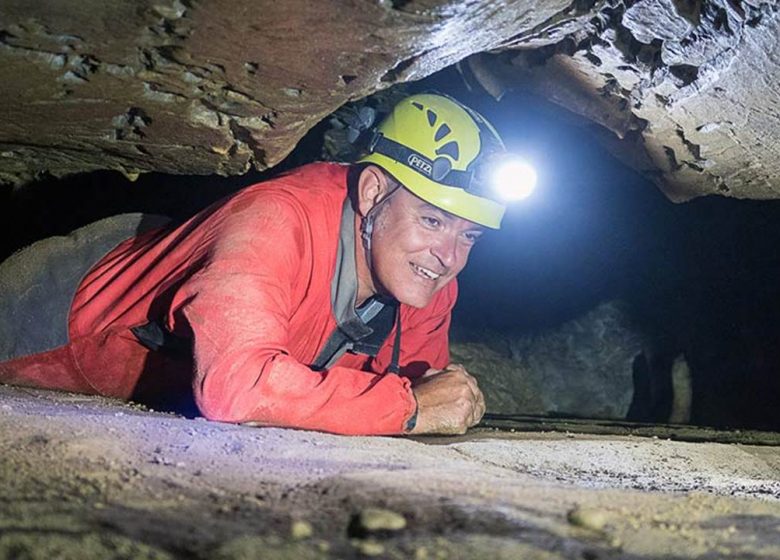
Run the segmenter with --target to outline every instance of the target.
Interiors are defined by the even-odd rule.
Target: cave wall
[[[317,122],[344,104],[401,82],[419,79],[470,56],[468,65],[486,91],[500,97],[505,90],[517,88],[535,92],[600,126],[602,140],[629,165],[644,172],[675,202],[710,193],[742,198],[778,198],[780,110],[777,92],[780,88],[780,8],[774,0],[497,0],[466,2],[451,0],[340,0],[331,2],[250,0],[145,0],[129,2],[5,0],[0,11],[0,183],[24,184],[47,173],[56,176],[101,169],[116,169],[132,179],[145,172],[234,175],[275,166]]]
[[[20,217],[29,239],[11,231],[6,253],[45,234],[63,233],[88,220],[85,211],[99,202],[114,212],[123,209],[122,200],[149,190],[149,198],[173,198],[168,208],[186,214],[196,198],[192,173],[231,175],[276,166],[311,127],[342,104],[403,81],[419,79],[468,56],[466,66],[483,90],[500,99],[510,89],[534,92],[566,108],[622,158],[654,180],[671,199],[679,201],[710,193],[753,198],[776,198],[777,171],[778,9],[774,2],[640,0],[632,2],[388,2],[221,2],[216,0],[120,3],[72,2],[26,4],[10,0],[0,6],[0,183],[23,185],[11,203],[0,199],[9,219]],[[712,378],[700,383],[713,395],[741,398],[733,418],[742,419],[753,413],[762,422],[773,413],[777,393],[776,368],[777,264],[770,250],[751,253],[750,239],[764,239],[762,246],[772,247],[776,210],[741,237],[723,225],[738,212],[728,205],[709,222],[697,222],[685,213],[673,218],[690,224],[686,233],[709,239],[705,257],[685,254],[677,260],[709,266],[668,286],[661,281],[680,272],[670,269],[670,249],[640,272],[669,292],[664,297],[691,299],[672,315],[696,315],[683,330],[684,347],[702,346],[692,366]],[[183,175],[173,197],[171,175],[145,176],[119,190],[105,173],[90,173],[88,189],[77,191],[79,180],[56,182],[64,198],[44,198],[28,181],[44,173],[59,176],[100,169],[116,169],[132,179],[152,170]],[[749,353],[711,353],[712,340],[752,345]],[[209,199],[233,187],[208,178]],[[508,275],[518,301],[517,278],[530,275],[524,261],[515,276]],[[749,390],[751,371],[758,371],[765,391]],[[728,403],[712,400],[719,419],[728,418]],[[765,267],[746,282],[744,270],[761,260]],[[17,211],[29,198],[37,201],[27,214]],[[735,323],[733,307],[751,318]],[[50,230],[63,216],[68,221],[60,232]],[[733,252],[738,266],[718,257]],[[696,420],[711,422],[713,417],[699,412]],[[640,219],[649,224],[647,201]],[[744,223],[756,222],[756,214],[749,214]],[[582,278],[569,291],[582,290]],[[667,233],[658,229],[659,244]]]
[[[568,16],[568,0],[466,2],[439,0],[402,2],[345,0],[322,2],[303,0],[142,0],[134,2],[91,0],[40,1],[5,0],[0,10],[0,182],[20,185],[47,172],[55,176],[100,169],[116,169],[133,178],[146,171],[182,174],[241,174],[251,167],[261,170],[277,164],[312,126],[344,103],[400,82],[424,77],[471,54],[500,46],[527,29]]]
[[[523,49],[469,60],[476,76],[497,97],[509,89],[531,90],[612,133],[600,136],[617,156],[652,179],[672,201],[681,201],[707,194],[756,199],[775,199],[780,193],[780,148],[776,139],[780,133],[780,6],[774,1],[700,0],[642,0],[634,2],[607,2],[586,25],[570,30],[565,23],[555,28],[566,37],[543,35],[527,39]]]

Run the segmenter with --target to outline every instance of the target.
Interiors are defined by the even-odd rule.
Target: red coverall
[[[449,363],[448,334],[451,311],[458,293],[455,280],[441,290],[424,310],[401,305],[401,376],[385,372],[391,359],[394,331],[375,358],[346,352],[329,370],[313,371],[310,367],[336,326],[331,305],[331,280],[334,274],[342,206],[347,195],[346,166],[319,163],[309,165],[276,179],[249,187],[209,207],[175,229],[157,229],[121,243],[94,266],[79,285],[68,320],[69,344],[52,350],[0,363],[0,382],[92,393],[131,399],[143,373],[162,392],[177,378],[190,384],[200,413],[209,419],[306,428],[346,434],[401,434],[416,405],[408,378],[422,374],[428,367],[443,368]],[[192,339],[192,351],[174,358],[143,346],[130,329],[160,317],[171,334]]]

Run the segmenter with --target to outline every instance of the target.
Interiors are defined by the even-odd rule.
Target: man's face
[[[380,286],[402,303],[419,308],[427,305],[435,293],[453,279],[465,267],[471,249],[485,229],[481,226],[443,211],[422,200],[404,188],[399,188],[380,208],[375,221],[371,252],[374,275]]]

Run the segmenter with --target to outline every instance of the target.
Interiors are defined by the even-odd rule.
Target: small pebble
[[[306,521],[302,520],[294,520],[291,526],[291,537],[295,540],[302,540],[311,537],[313,533],[313,529],[310,523]]]
[[[592,530],[597,531],[603,530],[607,523],[607,513],[603,510],[595,508],[590,508],[577,506],[568,512],[567,516],[567,520],[573,525]]]
[[[376,541],[372,540],[358,540],[353,543],[356,547],[363,555],[370,556],[378,556],[384,554],[385,550],[384,545]]]
[[[397,531],[406,528],[406,519],[400,514],[390,510],[378,508],[366,508],[359,513],[357,520],[359,527],[368,532],[387,531]]]

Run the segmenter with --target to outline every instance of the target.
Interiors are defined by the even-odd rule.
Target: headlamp
[[[476,171],[469,191],[480,196],[499,201],[508,202],[522,200],[529,196],[534,190],[538,176],[533,166],[518,156],[505,152],[501,152],[488,157],[484,160]]]
[[[534,167],[527,162],[519,158],[513,157],[508,157],[502,161],[498,162],[497,166],[491,171],[492,175],[491,180],[493,190],[503,199],[507,201],[513,201],[525,199],[532,193],[535,188],[537,179],[537,175]]]
[[[445,186],[460,188],[474,195],[507,202],[524,199],[534,190],[537,177],[533,166],[516,156],[500,151],[484,157],[475,170],[464,171],[453,169],[451,159],[443,155],[431,160],[424,155],[386,137],[380,133],[375,133],[369,146],[369,151],[382,154]]]

